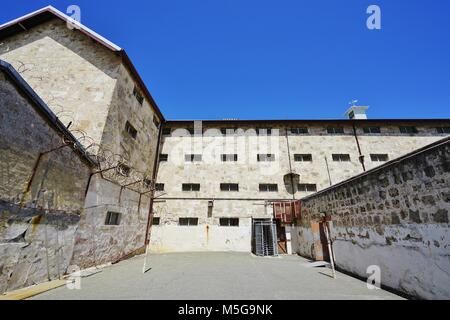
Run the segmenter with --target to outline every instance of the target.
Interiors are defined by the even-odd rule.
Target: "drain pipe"
[[[358,138],[356,130],[355,122],[352,123],[352,124],[354,136],[356,141],[357,146],[359,154],[359,160],[362,166],[364,173],[366,170],[364,160],[364,155],[362,155],[361,149]]]

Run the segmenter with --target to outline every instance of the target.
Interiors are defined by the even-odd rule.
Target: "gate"
[[[277,237],[276,224],[270,220],[254,220],[253,223],[254,248],[253,253],[259,256],[274,256],[278,255],[277,241]]]

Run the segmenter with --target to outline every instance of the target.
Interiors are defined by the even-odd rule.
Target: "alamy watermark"
[[[367,288],[371,290],[381,289],[381,270],[379,266],[377,265],[371,265],[367,267],[366,273],[370,275],[368,276],[367,281]]]
[[[381,10],[379,6],[377,5],[371,5],[367,7],[366,13],[371,15],[367,18],[366,25],[369,30],[380,30],[381,28]]]

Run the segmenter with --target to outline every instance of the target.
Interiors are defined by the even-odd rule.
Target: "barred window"
[[[383,162],[388,161],[388,155],[386,154],[370,154],[371,160],[371,161],[376,162]]]
[[[348,154],[333,154],[332,157],[333,161],[342,162],[349,162],[350,160],[350,155]]]
[[[105,225],[119,225],[120,223],[120,218],[121,214],[117,212],[108,211],[106,217],[105,221]]]
[[[294,161],[299,162],[311,162],[312,160],[312,155],[310,154],[294,154]]]
[[[239,218],[220,218],[219,221],[219,225],[222,226],[239,226]]]
[[[371,126],[369,127],[365,127],[363,128],[363,132],[367,134],[376,134],[381,133],[381,131],[380,127],[375,126]]]
[[[130,135],[133,139],[136,139],[137,135],[137,131],[127,120],[125,127],[125,129]]]
[[[261,162],[270,161],[275,161],[275,154],[258,154],[257,157],[257,161]]]
[[[437,128],[436,129],[438,134],[450,134],[450,127],[439,127]]]
[[[164,183],[156,183],[155,186],[155,190],[158,191],[164,191]]]
[[[327,133],[332,134],[344,134],[344,128],[342,127],[327,127]]]
[[[413,134],[418,133],[418,131],[416,127],[412,126],[400,126],[399,129],[401,133],[406,134]]]
[[[291,128],[290,132],[295,135],[308,134],[308,128],[304,127],[300,128]]]
[[[200,191],[200,184],[192,183],[186,183],[182,184],[182,191]]]
[[[179,218],[179,225],[182,226],[197,226],[198,224],[198,218]]]
[[[159,159],[160,162],[164,162],[168,161],[168,154],[160,154]]]
[[[152,221],[152,225],[160,225],[160,217],[153,217]]]
[[[271,130],[273,129],[269,128],[256,128],[256,131],[257,135],[271,135],[272,131]]]
[[[239,191],[239,185],[236,183],[221,183],[220,186],[220,190],[223,191]]]
[[[144,100],[144,98],[142,94],[139,89],[135,86],[134,85],[133,94],[140,105],[142,105]]]
[[[202,161],[202,155],[200,154],[186,154],[185,157],[185,161],[188,162],[198,162]]]
[[[221,157],[222,161],[225,162],[236,162],[238,159],[238,155],[236,154],[222,154]]]
[[[278,185],[276,184],[259,184],[259,191],[262,192],[277,192],[278,190]]]
[[[298,184],[298,191],[307,192],[315,192],[317,191],[317,187],[316,184],[312,184],[302,183],[303,184]]]

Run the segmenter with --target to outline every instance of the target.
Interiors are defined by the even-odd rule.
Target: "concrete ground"
[[[368,290],[365,282],[337,272],[337,279],[331,279],[331,269],[323,267],[307,267],[309,260],[297,256],[257,257],[247,253],[187,253],[153,254],[148,256],[148,265],[150,269],[143,275],[142,270],[144,256],[139,256],[105,268],[99,273],[81,279],[81,290],[69,289],[64,286],[33,297],[32,299],[163,299],[173,300],[222,299],[228,300],[251,299],[279,299],[283,300],[300,299],[403,299],[384,290]]]

